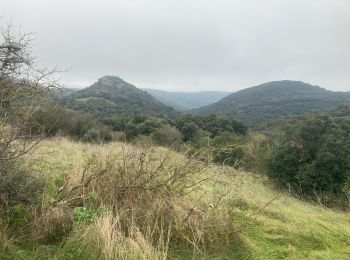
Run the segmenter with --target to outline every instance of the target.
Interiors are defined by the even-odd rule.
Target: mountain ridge
[[[99,117],[108,117],[118,115],[133,115],[137,114],[148,115],[164,115],[169,116],[175,114],[175,111],[170,107],[163,104],[146,92],[127,82],[116,76],[105,75],[94,83],[88,87],[75,92],[68,96],[64,101],[64,105],[74,110],[92,114],[93,115]]]
[[[233,117],[247,124],[253,124],[271,120],[281,117],[291,115],[298,115],[308,112],[329,110],[339,105],[350,104],[350,92],[335,92],[313,85],[301,81],[285,80],[279,81],[272,81],[238,91],[227,96],[215,103],[196,109],[189,111],[194,114],[203,115],[213,114]]]

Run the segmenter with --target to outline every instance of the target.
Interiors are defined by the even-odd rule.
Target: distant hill
[[[236,92],[231,94],[219,101],[213,104],[197,109],[191,111],[192,113],[202,115],[215,114],[233,117],[247,124],[252,124],[264,122],[289,115],[298,115],[307,112],[329,110],[343,104],[350,104],[350,92],[335,92],[331,91],[299,81],[294,81],[284,80],[270,82]]]
[[[179,111],[184,111],[197,108],[211,104],[217,101],[230,94],[230,92],[216,91],[189,92],[169,92],[160,90],[152,89],[143,89],[161,102],[169,106],[170,106]]]
[[[112,76],[104,76],[90,86],[78,91],[74,91],[69,95],[63,98],[64,105],[74,110],[89,113],[95,116],[100,117],[120,116],[140,114],[145,115],[167,115],[167,116],[175,114],[175,111],[170,107],[163,104],[146,92],[126,82],[118,77]]]

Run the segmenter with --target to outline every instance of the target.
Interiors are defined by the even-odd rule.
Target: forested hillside
[[[148,115],[172,115],[176,112],[171,108],[163,104],[144,91],[126,82],[118,77],[112,76],[104,76],[89,87],[86,88],[73,93],[67,97],[62,99],[62,103],[69,108],[74,110],[91,114],[100,118],[110,116],[133,115],[137,114]]]
[[[343,104],[350,104],[350,92],[337,92],[329,91],[320,87],[297,81],[291,81],[285,80],[283,81],[276,81],[270,82],[236,92],[215,103],[192,111],[195,114],[205,115],[212,114],[223,115],[233,117],[245,123],[251,124],[269,121],[281,117],[289,115],[297,115],[312,111],[329,110]]]

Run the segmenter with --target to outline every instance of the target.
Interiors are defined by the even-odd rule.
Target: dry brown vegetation
[[[53,196],[45,198],[31,221],[30,226],[34,240],[46,244],[63,242],[69,236],[68,243],[78,243],[82,250],[83,256],[91,255],[108,259],[134,259],[131,252],[142,259],[164,259],[173,254],[186,252],[203,257],[208,254],[224,250],[234,241],[238,241],[238,235],[230,219],[231,209],[227,207],[227,202],[231,195],[228,190],[219,191],[209,200],[205,185],[211,185],[218,181],[218,174],[227,174],[233,169],[217,167],[213,170],[210,165],[184,156],[164,148],[138,148],[119,143],[103,146],[103,151],[86,151],[82,163],[66,175],[60,186],[57,186]],[[65,139],[60,139],[58,143],[70,145]],[[85,241],[81,245],[79,241]]]

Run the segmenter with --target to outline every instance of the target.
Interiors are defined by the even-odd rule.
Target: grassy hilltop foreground
[[[18,225],[25,225],[27,229],[26,235],[16,233],[0,223],[0,259],[189,259],[193,258],[218,259],[350,259],[350,214],[329,209],[301,201],[272,189],[265,178],[231,168],[208,164],[204,164],[164,148],[156,147],[143,148],[116,142],[104,145],[97,145],[72,142],[67,139],[52,139],[43,142],[38,149],[29,159],[27,164],[46,179],[41,212],[29,217],[18,208]]]

